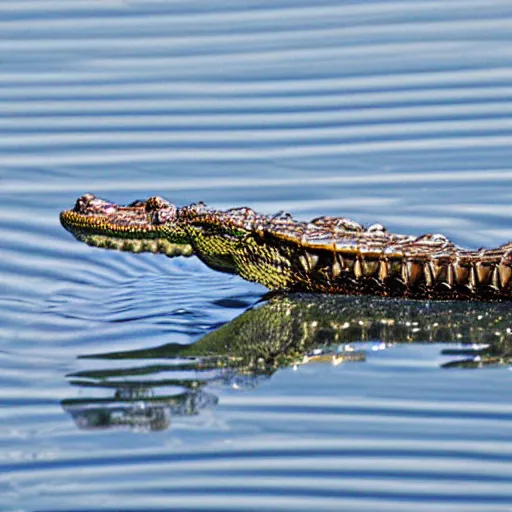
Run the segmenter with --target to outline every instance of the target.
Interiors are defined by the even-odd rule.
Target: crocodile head
[[[176,206],[161,198],[156,196],[144,201],[136,201],[126,206],[122,206],[103,200],[91,194],[86,194],[78,198],[73,209],[63,211],[60,215],[61,224],[79,240],[92,246],[136,252],[144,252],[163,253],[169,256],[191,255],[193,252],[185,232],[181,227]]]
[[[248,208],[236,208],[225,211],[210,209],[202,202],[178,208],[161,197],[152,197],[144,201],[136,201],[126,206],[121,206],[96,197],[91,194],[86,194],[77,200],[73,209],[61,212],[60,218],[62,225],[79,240],[93,246],[135,252],[146,252],[163,253],[169,256],[196,255],[208,266],[219,271],[237,274],[248,280],[259,282],[272,289],[287,289],[294,275],[290,255],[290,245],[266,241],[268,226],[273,226],[276,232],[292,226],[291,217],[263,216]]]

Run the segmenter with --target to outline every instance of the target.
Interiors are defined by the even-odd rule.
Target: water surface
[[[228,353],[250,337],[262,351],[280,339],[290,340],[281,315],[253,316],[269,307],[263,287],[211,271],[196,260],[104,251],[81,245],[59,226],[58,213],[86,191],[124,204],[156,193],[180,204],[201,200],[218,208],[246,205],[267,214],[285,209],[301,220],[321,215],[341,215],[406,233],[441,232],[467,247],[492,246],[511,240],[512,162],[512,10],[509,1],[309,2],[164,2],[6,1],[0,2],[0,493],[0,508],[7,510],[404,510],[503,511],[512,509],[512,416],[508,310],[484,305],[459,311],[454,321],[449,305],[412,311],[403,304],[379,314],[375,303],[339,302],[322,332],[309,330],[293,359],[267,357],[266,364],[195,358],[178,350],[177,343],[191,349],[219,335]],[[435,328],[438,313],[447,325]]]

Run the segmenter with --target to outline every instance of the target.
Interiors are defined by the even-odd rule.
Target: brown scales
[[[490,300],[512,300],[512,242],[494,249],[465,250],[459,247],[442,235],[428,234],[417,237],[390,233],[379,223],[366,228],[347,218],[320,217],[309,222],[297,221],[284,212],[273,216],[261,215],[248,208],[237,208],[225,211],[211,210],[201,203],[178,208],[165,200],[157,197],[135,202],[125,207],[103,201],[88,194],[78,200],[73,210],[61,213],[62,224],[73,233],[87,231],[93,234],[112,236],[134,233],[134,238],[158,233],[159,237],[167,235],[172,243],[170,228],[178,227],[186,232],[189,227],[197,227],[201,233],[201,245],[192,238],[190,243],[200,257],[207,262],[210,255],[205,253],[204,239],[228,240],[237,229],[239,240],[232,244],[235,269],[238,261],[238,273],[247,279],[260,282],[274,289],[301,290],[316,292],[362,294],[416,298]],[[258,275],[245,272],[244,263],[274,274],[280,278],[266,282]]]

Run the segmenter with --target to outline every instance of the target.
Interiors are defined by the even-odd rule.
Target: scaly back
[[[61,222],[77,239],[93,245],[137,252],[146,251],[163,253],[169,256],[194,254],[214,269],[237,274],[245,279],[260,283],[272,290],[285,290],[416,298],[490,300],[511,300],[510,287],[512,272],[512,242],[495,249],[464,250],[439,233],[414,236],[389,233],[381,224],[375,224],[366,228],[346,218],[321,217],[308,222],[296,221],[290,214],[261,215],[248,208],[239,208],[222,211],[207,208],[202,202],[179,208],[158,196],[122,207],[87,194],[78,199],[73,210],[61,212]]]

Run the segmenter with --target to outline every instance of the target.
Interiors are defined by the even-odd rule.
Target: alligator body
[[[78,239],[91,245],[134,252],[148,251],[173,256],[194,254],[213,269],[236,274],[247,280],[257,282],[272,290],[384,296],[423,299],[502,301],[512,299],[512,242],[493,249],[468,250],[457,246],[443,235],[431,234],[416,236],[389,233],[380,223],[365,227],[346,218],[319,217],[309,222],[299,222],[286,213],[269,216],[259,214],[248,208],[239,208],[223,211],[209,209],[202,203],[178,207],[159,197],[120,206],[87,194],[78,199],[73,209],[61,213],[61,224]]]

